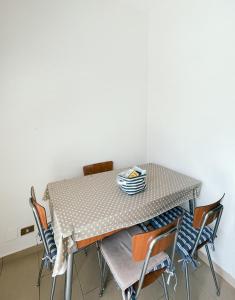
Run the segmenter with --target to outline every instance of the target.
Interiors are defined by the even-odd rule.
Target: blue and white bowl
[[[128,194],[129,195],[133,195],[141,192],[145,190],[146,188],[146,170],[144,170],[136,166],[132,168],[140,174],[138,177],[128,178],[127,175],[128,174],[130,173],[129,170],[122,172],[117,175],[117,182],[121,190]]]

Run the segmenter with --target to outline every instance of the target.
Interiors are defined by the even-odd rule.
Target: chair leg
[[[198,260],[198,251],[195,251],[194,255],[194,259],[197,260]]]
[[[169,297],[167,287],[165,277],[163,272],[162,274],[162,279],[163,283],[164,291],[165,300],[169,300]]]
[[[187,300],[190,300],[191,298],[190,287],[189,280],[188,265],[186,262],[185,271],[185,276],[186,284],[187,296]]]
[[[54,299],[54,295],[56,283],[56,279],[57,277],[56,276],[52,278],[52,282],[51,293],[50,300],[53,300]]]
[[[42,259],[39,272],[38,277],[37,284],[38,288],[40,285],[42,272],[44,264],[44,262]]]
[[[102,297],[105,289],[106,283],[106,272],[107,264],[103,258],[102,259],[102,255],[101,257],[101,283],[100,292],[99,296]]]
[[[50,261],[49,268],[50,269],[48,270],[53,271],[53,265]]]
[[[102,297],[104,290],[104,272],[103,267],[104,269],[103,263],[104,265],[102,255],[100,250],[100,246],[99,242],[96,242],[96,245],[98,258],[100,273],[100,291],[99,296]]]
[[[221,295],[220,294],[220,288],[219,288],[216,276],[213,265],[209,250],[207,243],[205,246],[208,258],[208,259],[210,266],[210,267],[214,281],[217,293],[217,296]]]
[[[42,256],[40,268],[38,276],[37,284],[38,288],[40,286],[42,271],[44,266],[44,262],[43,259],[45,255],[45,249],[43,252],[43,256]]]
[[[88,251],[87,248],[84,248],[85,257],[86,256],[88,255]]]

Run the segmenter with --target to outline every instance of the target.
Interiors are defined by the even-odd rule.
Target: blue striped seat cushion
[[[155,228],[159,228],[165,226],[169,224],[179,217],[183,213],[183,209],[180,207],[176,207],[172,209],[150,220],[151,225]]]
[[[156,217],[151,219],[146,222],[139,224],[140,227],[146,232],[147,232],[152,229],[150,229],[148,227],[149,225],[155,229],[162,227],[169,224],[179,217],[183,213],[183,209],[180,207],[176,207]]]
[[[184,257],[188,257],[193,249],[199,230],[194,228],[193,225],[193,215],[186,211],[183,217],[183,218],[180,230],[178,235],[177,242],[177,252],[181,254]],[[212,241],[213,231],[214,230],[207,226],[203,229],[199,242],[199,246],[206,242],[210,242]]]
[[[50,258],[54,261],[56,258],[57,253],[57,249],[54,238],[54,234],[51,224],[49,225],[47,230],[44,230],[44,233],[47,245],[49,250],[50,256]]]
[[[176,251],[184,257],[188,257],[193,249],[199,230],[193,227],[193,215],[179,207],[176,207],[148,221],[151,226],[156,229],[164,226],[172,222],[184,212],[182,223],[179,232],[177,240]],[[203,230],[201,237],[199,241],[199,246],[206,242],[210,242],[212,239],[213,231],[210,227],[206,226]],[[139,224],[143,229],[148,231],[146,224]]]

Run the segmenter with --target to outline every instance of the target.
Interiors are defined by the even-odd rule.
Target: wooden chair
[[[223,210],[223,206],[221,202],[225,194],[224,194],[221,199],[211,204],[204,206],[196,207],[193,215],[187,212],[184,215],[181,228],[179,232],[177,243],[177,252],[180,253],[184,261],[185,275],[187,294],[187,299],[190,300],[191,298],[189,281],[188,266],[189,262],[196,262],[197,252],[201,247],[205,246],[207,254],[210,267],[218,296],[220,295],[220,291],[212,262],[208,245],[210,243],[213,245],[216,237],[218,228],[222,214]],[[212,224],[215,220],[214,227],[209,227],[208,225]],[[186,239],[188,242],[184,243]]]
[[[36,199],[34,188],[32,185],[31,190],[31,196],[29,200],[29,203],[32,209],[36,224],[38,229],[39,235],[42,241],[44,248],[44,250],[40,268],[38,277],[37,286],[40,286],[41,277],[42,271],[44,266],[52,268],[56,259],[57,251],[56,245],[54,239],[54,235],[53,230],[51,224],[48,224],[45,208],[38,203]],[[51,291],[50,299],[52,300],[54,297],[55,288],[56,282],[56,277],[53,277]]]
[[[54,238],[54,234],[52,226],[47,220],[46,211],[44,207],[37,202],[35,194],[34,188],[32,185],[31,190],[31,196],[29,200],[30,207],[32,208],[33,213],[38,230],[38,232],[44,247],[44,250],[42,258],[39,272],[38,277],[37,286],[40,286],[41,278],[43,267],[46,267],[52,269],[54,265],[56,259],[57,253],[57,249]],[[53,277],[51,291],[50,299],[53,300],[54,296],[55,289],[57,276]],[[86,256],[87,254],[86,247],[82,247],[75,251],[85,251]]]
[[[95,174],[99,173],[113,170],[113,161],[107,161],[105,162],[97,163],[89,165],[84,166],[83,169],[84,176]]]
[[[132,299],[138,299],[141,289],[151,284],[160,276],[162,276],[165,298],[167,300],[169,300],[164,273],[166,269],[173,270],[173,266],[176,244],[180,221],[180,217],[173,222],[164,227],[148,232],[144,232],[139,226],[135,226],[114,235],[103,240],[101,244],[101,251],[103,259],[102,268],[102,278],[101,291],[100,295],[104,293],[106,263],[108,265],[117,283],[121,289],[123,300],[130,299],[130,297],[135,297]],[[164,251],[173,245],[171,259],[169,257]]]
[[[215,285],[217,291],[217,295],[220,295],[220,291],[216,277],[208,246],[209,242],[213,244],[216,237],[218,228],[222,214],[223,210],[223,206],[221,202],[225,194],[220,199],[214,203],[208,205],[195,208],[194,214],[188,213],[190,212],[184,210],[184,213],[176,244],[176,250],[182,257],[183,267],[185,274],[186,285],[187,293],[187,299],[190,300],[191,298],[189,280],[188,268],[188,264],[191,263],[195,266],[197,265],[197,250],[205,246],[209,262]],[[155,228],[160,228],[165,224],[169,222],[173,222],[176,217],[181,213],[183,209],[179,207],[176,207],[146,222],[150,224]],[[214,222],[215,222],[213,228],[207,226]],[[145,224],[139,224],[144,228]]]

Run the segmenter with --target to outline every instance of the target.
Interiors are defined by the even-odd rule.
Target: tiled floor
[[[44,271],[40,289],[36,286],[36,282],[39,268],[42,251],[40,250],[34,253],[25,252],[10,258],[6,258],[0,259],[0,300],[49,300],[51,279],[50,271]],[[106,289],[102,298],[99,297],[99,271],[95,248],[90,247],[87,258],[83,253],[76,254],[75,259],[75,264],[73,278],[73,293],[72,300],[96,300],[100,299],[107,300],[121,300],[121,293],[116,287],[115,283],[111,275],[109,275]],[[220,278],[221,294],[219,298],[216,295],[212,279],[209,268],[202,262],[198,270],[190,272],[192,295],[192,300],[211,300],[215,299],[228,300],[235,300],[235,290],[230,285]],[[158,300],[163,299],[163,291],[160,280],[148,287],[144,289],[139,300]],[[177,266],[178,283],[175,294],[172,286],[170,288],[170,300],[182,300],[186,298],[184,279],[181,269]],[[55,300],[63,300],[64,277],[60,276],[57,281]]]

